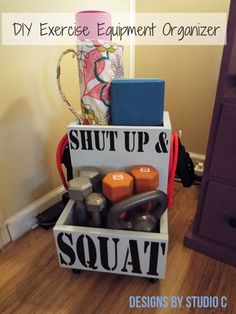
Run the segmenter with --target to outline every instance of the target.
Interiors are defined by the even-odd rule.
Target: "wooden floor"
[[[191,250],[183,246],[183,238],[194,216],[198,191],[197,186],[185,190],[178,182],[175,186],[174,203],[174,208],[169,214],[169,221],[170,243],[166,279],[160,280],[154,284],[143,278],[114,275],[84,271],[77,275],[68,270],[59,267],[53,238],[52,230],[48,231],[39,228],[29,233],[16,242],[6,246],[0,254],[0,313],[116,313],[144,313],[148,312],[157,313],[215,313],[236,313],[236,268]],[[228,308],[215,310],[205,309],[190,309],[185,308],[175,309],[168,308],[162,309],[147,309],[141,308],[137,309],[129,308],[129,297],[130,296],[201,296],[206,295],[227,296]]]

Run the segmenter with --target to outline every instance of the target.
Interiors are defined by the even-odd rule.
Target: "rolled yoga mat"
[[[109,13],[101,11],[81,11],[76,14],[76,25],[82,28],[87,27],[89,31],[89,35],[85,36],[84,33],[77,37],[77,54],[79,74],[81,99],[82,119],[82,124],[93,124],[108,125],[110,118],[110,82],[115,79],[121,79],[124,77],[123,56],[123,48],[120,46],[112,42],[110,37],[106,35],[98,36],[97,26],[102,23],[104,30],[111,25],[111,16]]]

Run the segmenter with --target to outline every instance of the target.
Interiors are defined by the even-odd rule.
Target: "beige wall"
[[[0,90],[1,103],[0,110],[0,144],[1,152],[0,156],[1,182],[0,192],[1,196],[0,215],[4,220],[44,195],[61,184],[55,165],[55,152],[59,140],[65,132],[67,124],[73,120],[73,116],[64,106],[57,88],[56,79],[56,66],[58,57],[66,47],[12,47],[0,46],[1,75]],[[15,1],[1,0],[1,12],[74,12],[85,9],[98,9],[112,11],[129,11],[129,6],[126,0],[113,2],[108,0],[94,1],[71,0],[67,1],[33,1],[27,0]],[[77,67],[74,60],[69,55],[63,63],[64,75],[62,82],[69,99],[79,110],[79,95]],[[128,50],[126,50],[125,63],[127,70],[129,67]]]
[[[74,118],[64,106],[58,91],[56,83],[56,69],[57,58],[66,47],[0,47],[0,52],[1,71],[0,90],[1,103],[0,110],[0,161],[1,177],[0,196],[1,202],[0,213],[4,220],[61,184],[55,165],[55,154],[58,141],[65,132],[67,124]],[[166,79],[166,109],[170,110],[174,128],[184,130],[184,142],[189,150],[199,153],[205,153],[206,139],[205,135],[208,131],[222,49],[218,47],[138,47],[136,51],[136,75],[140,77],[156,77],[160,76]],[[49,1],[45,0],[39,1],[22,0],[18,1],[1,0],[0,8],[2,12],[75,12],[79,10],[96,8],[111,11],[129,11],[129,0],[115,1],[106,0],[98,1],[87,0]],[[228,0],[144,0],[137,0],[137,11],[165,11],[170,12],[177,11],[226,11],[228,6]],[[63,64],[64,68],[64,74],[63,85],[72,103],[79,107],[79,96],[77,67],[73,58],[67,57]],[[129,52],[126,48],[125,63],[126,71],[129,67]]]
[[[170,113],[172,122],[172,126],[174,130],[183,130],[183,142],[187,149],[192,152],[201,154],[205,154],[210,124],[214,102],[222,53],[222,47],[218,46],[136,46],[136,77],[160,77],[166,80],[165,107]],[[229,0],[162,0],[137,0],[136,5],[137,12],[228,12]]]

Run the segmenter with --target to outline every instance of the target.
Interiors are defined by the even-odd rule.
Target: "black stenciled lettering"
[[[166,243],[161,243],[162,253],[162,255],[165,255],[166,247]]]
[[[84,241],[84,237],[85,237],[84,235],[80,235],[77,240],[76,246],[77,254],[79,260],[82,265],[87,268],[88,267],[85,260],[85,256]]]
[[[84,267],[93,269],[97,269],[96,263],[97,257],[96,248],[94,243],[92,239],[87,235],[80,235],[77,240],[76,247],[77,251],[77,255],[80,262]],[[85,238],[87,239],[88,251],[89,252],[88,261],[86,261],[85,254],[85,246],[84,248],[85,243],[84,242]]]
[[[132,131],[133,132],[125,131],[124,130],[125,140],[125,147],[126,151],[131,152],[133,152],[135,148],[135,142],[136,132]],[[130,139],[130,135],[132,132],[132,147],[131,149]]]
[[[108,237],[99,237],[98,235],[98,239],[100,243],[100,248],[101,262],[102,266],[107,270],[111,270],[110,269],[108,261],[108,247],[107,243],[109,239]]]
[[[99,131],[95,130],[94,132],[95,136],[95,145],[97,150],[102,151],[105,149],[105,131]],[[100,143],[101,141],[102,143],[102,144]]]
[[[73,248],[70,246],[73,245],[72,235],[69,233],[65,233],[61,232],[63,233],[59,233],[57,237],[57,242],[58,246],[62,252],[62,253],[66,255],[69,260],[68,262],[64,259],[62,254],[60,252],[59,254],[60,262],[62,265],[66,265],[70,266],[74,264],[75,262],[75,254]],[[64,241],[64,238],[67,238],[69,241],[70,245]]]
[[[118,258],[117,249],[117,243],[118,243],[120,239],[116,238],[111,239],[114,241],[115,245],[115,264],[113,268],[112,267],[112,271],[116,269],[117,265]]]
[[[135,240],[129,240],[129,247],[127,250],[124,266],[121,270],[123,272],[127,272],[127,264],[130,265],[132,265],[132,273],[135,273],[142,274],[142,272],[140,266],[140,262],[138,248],[137,241]],[[131,259],[129,262],[128,259],[130,255]]]
[[[92,131],[88,130],[84,131],[85,130],[80,130],[81,140],[81,149],[84,150],[93,150],[92,143]]]
[[[107,131],[106,133],[106,137],[110,137],[110,146],[109,151],[116,151],[115,146],[115,139],[117,139],[118,135],[117,131]]]
[[[168,153],[167,147],[168,143],[167,134],[166,132],[161,132],[159,136],[159,143],[158,141],[155,148],[158,153]]]
[[[159,244],[158,242],[151,242],[150,253],[149,262],[149,269],[147,273],[149,275],[158,276],[157,269],[158,262]],[[144,247],[144,253],[146,253],[149,246],[150,242],[146,241],[145,240]]]
[[[94,269],[94,270],[98,268],[95,264],[97,259],[96,247],[92,239],[87,234],[86,237],[88,242],[89,258],[88,262],[89,268]]]
[[[112,238],[113,243],[114,241],[115,253],[115,264],[113,267],[109,266],[108,255],[108,242],[109,238],[107,237],[102,237],[98,236],[98,239],[100,243],[100,247],[101,263],[103,267],[107,270],[114,270],[117,266],[117,243],[119,242],[119,238]]]
[[[144,145],[146,145],[147,144],[149,140],[149,136],[147,132],[138,132],[138,152],[144,152]]]
[[[70,148],[73,150],[77,150],[79,147],[78,132],[78,130],[70,130],[69,134],[70,144]]]

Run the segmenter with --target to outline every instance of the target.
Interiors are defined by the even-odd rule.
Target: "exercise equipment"
[[[75,225],[82,226],[88,226],[89,222],[89,217],[88,212],[85,206],[84,202],[78,201],[76,201],[74,205],[73,212],[73,220],[75,224]]]
[[[68,190],[68,186],[63,170],[62,165],[63,161],[63,157],[67,151],[69,158],[66,159],[66,164],[65,164],[67,171],[67,180],[73,179],[72,178],[72,168],[70,158],[70,154],[68,148],[68,137],[66,133],[61,139],[57,147],[56,156],[56,163],[58,171],[59,174],[63,185],[66,190]]]
[[[174,181],[176,170],[178,160],[179,150],[179,137],[177,133],[175,132],[173,132],[171,138],[170,152],[169,163],[168,183],[167,191],[168,197],[168,207],[169,209],[172,208],[173,197],[174,185]]]
[[[159,126],[163,125],[164,101],[164,95],[165,83],[162,79],[125,79],[113,80],[111,83],[111,117],[112,125],[146,126]]]
[[[167,207],[168,201],[167,196],[164,192],[157,190],[148,192],[140,193],[133,196],[117,203],[113,205],[110,209],[108,213],[108,227],[114,229],[124,229],[140,231],[145,231],[149,232],[154,231],[157,221],[162,215],[165,211]],[[155,202],[155,207],[151,214],[144,212],[143,211],[141,206],[149,202]],[[127,219],[121,219],[122,212],[126,214]]]
[[[78,174],[80,177],[84,177],[89,179],[94,187],[99,182],[100,178],[100,172],[98,168],[89,166],[86,166],[79,168]]]
[[[87,210],[90,214],[91,218],[91,223],[93,227],[102,227],[103,225],[103,221],[101,212],[105,210],[106,206],[106,200],[102,194],[100,193],[92,193],[88,195],[85,200]]]
[[[83,201],[87,195],[88,195],[93,192],[93,189],[92,184],[88,178],[79,177],[75,177],[75,178],[69,181],[68,184],[68,189],[69,195],[72,200],[81,201]]]
[[[120,201],[129,197],[133,194],[133,177],[128,174],[128,173],[120,171],[121,172],[111,172],[106,175],[103,179],[102,181],[103,193],[105,197],[109,199],[112,203],[115,203]]]
[[[131,174],[134,178],[134,187],[135,193],[145,192],[154,190],[158,188],[159,184],[159,174],[157,170],[153,167],[149,165],[138,165],[131,168],[130,172]]]
[[[103,27],[107,27],[111,26],[111,17],[110,13],[102,11],[82,11],[76,13],[76,24],[79,29],[87,27],[86,35],[82,32],[78,34],[77,41],[77,51],[73,49],[67,49],[60,55],[57,66],[57,83],[59,91],[66,106],[72,113],[79,124],[93,124],[108,125],[110,114],[110,82],[114,79],[120,79],[124,77],[123,56],[123,47],[112,42],[110,36],[98,36],[97,28],[99,23],[103,22]],[[79,112],[71,105],[63,90],[61,83],[61,61],[66,54],[71,54],[76,59],[79,73],[79,79],[81,111]]]

